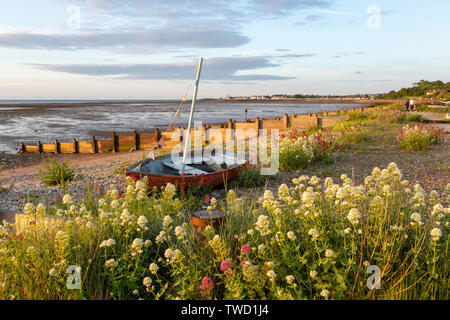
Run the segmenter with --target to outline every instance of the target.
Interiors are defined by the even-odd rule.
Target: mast
[[[192,123],[194,111],[197,95],[198,90],[199,82],[202,66],[203,58],[201,57],[198,64],[197,69],[197,75],[195,83],[195,87],[193,95],[192,103],[191,108],[189,120],[187,131],[187,137],[185,142],[181,173],[182,172],[184,172],[185,168],[186,161],[188,149],[189,148]]]

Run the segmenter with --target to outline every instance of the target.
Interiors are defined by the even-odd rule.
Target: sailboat
[[[203,60],[201,57],[197,66],[197,72],[188,125],[185,137],[182,161],[174,161],[171,154],[154,157],[153,149],[147,158],[130,166],[126,170],[126,175],[136,180],[140,180],[147,176],[149,189],[150,191],[154,187],[161,188],[165,187],[168,183],[179,185],[183,183],[187,186],[191,185],[195,186],[212,187],[216,187],[222,185],[227,181],[234,179],[239,175],[239,171],[249,163],[244,159],[240,159],[230,152],[224,152],[220,154],[213,152],[207,157],[195,157],[199,152],[189,149],[191,132]],[[203,149],[199,153],[203,155]]]

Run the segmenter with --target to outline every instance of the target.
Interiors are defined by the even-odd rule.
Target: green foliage
[[[402,113],[397,119],[396,121],[399,123],[414,122],[424,122],[425,120],[425,119],[422,115],[415,113]]]
[[[75,177],[75,169],[71,168],[68,161],[64,160],[63,162],[59,162],[52,158],[50,158],[43,161],[42,167],[39,171],[40,176],[40,180],[47,186],[67,186]]]
[[[259,166],[249,166],[251,167],[246,167],[241,170],[239,174],[239,184],[244,187],[248,188],[262,186],[265,182],[265,178],[261,175]]]
[[[399,144],[402,149],[409,151],[421,151],[425,150],[428,146],[433,145],[439,143],[440,129],[428,129],[419,123],[414,126],[407,126],[403,127],[403,130],[398,133],[397,139]]]
[[[446,98],[450,90],[450,82],[444,82],[439,80],[435,81],[430,81],[422,80],[417,83],[414,83],[412,87],[407,88],[403,88],[398,91],[391,91],[387,94],[382,97],[385,99],[397,99],[411,97],[423,97],[421,96],[439,98],[440,97]],[[431,90],[436,90],[435,95],[427,96],[427,93]]]
[[[266,190],[260,200],[249,201],[239,198],[231,189],[221,202],[211,199],[211,206],[226,212],[226,221],[220,226],[196,230],[184,210],[184,198],[178,198],[175,186],[169,184],[162,193],[148,196],[146,183],[128,181],[127,192],[118,198],[116,190],[111,189],[95,204],[95,208],[74,204],[68,195],[58,207],[46,208],[42,205],[27,204],[24,209],[25,217],[20,236],[16,236],[11,225],[2,225],[0,237],[0,299],[116,299],[120,300],[189,299],[259,299],[448,299],[449,264],[448,255],[448,209],[439,201],[450,197],[450,184],[442,195],[435,192],[426,193],[418,184],[409,189],[409,182],[404,179],[394,162],[384,169],[375,168],[361,186],[355,186],[352,180],[344,174],[338,183],[329,178],[322,181],[317,177],[302,176],[292,180],[292,184],[279,186],[278,195]],[[68,265],[81,267],[81,290],[69,290],[66,285]],[[372,264],[382,269],[381,290],[368,290],[369,268]],[[65,223],[49,224],[42,220],[44,215],[55,211],[67,219]],[[201,284],[208,281],[215,285],[209,287]],[[93,211],[100,212],[99,216],[92,216]]]

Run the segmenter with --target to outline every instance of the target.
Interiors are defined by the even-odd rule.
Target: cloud
[[[195,70],[196,61],[185,63],[145,64],[88,64],[84,65],[80,64],[27,64],[30,66],[44,70],[58,72],[99,77],[100,76],[106,76],[118,79],[169,80],[187,80],[191,79]],[[257,56],[251,57],[217,57],[205,59],[204,66],[202,73],[202,79],[209,81],[248,81],[283,80],[294,79],[294,77],[255,73],[256,74],[246,74],[247,71],[270,67],[276,67],[280,65],[272,62],[269,57]]]
[[[305,17],[305,20],[311,22],[315,22],[321,20],[323,17],[319,15],[309,15]]]
[[[249,38],[237,32],[232,30],[210,29],[206,30],[192,29],[177,29],[163,28],[156,30],[150,30],[139,32],[118,32],[67,34],[47,34],[25,33],[6,33],[0,34],[0,47],[24,49],[59,50],[102,49],[109,49],[113,48],[137,52],[134,49],[139,48],[156,51],[169,47],[198,48],[218,48],[235,47],[243,45],[249,42]]]
[[[284,58],[301,58],[317,56],[317,54],[313,53],[309,53],[305,54],[285,54],[277,57]]]
[[[355,55],[363,55],[367,53],[363,52],[351,52],[349,53],[343,53],[334,55],[333,58],[339,58]]]

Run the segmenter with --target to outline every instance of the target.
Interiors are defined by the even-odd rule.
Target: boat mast
[[[182,172],[184,172],[185,168],[186,161],[188,149],[189,147],[190,139],[192,124],[193,117],[196,100],[199,83],[200,76],[202,67],[203,58],[201,57],[198,64],[197,69],[197,74],[193,96],[190,114],[188,126],[187,131],[187,135],[185,143],[184,150],[181,173]]]

